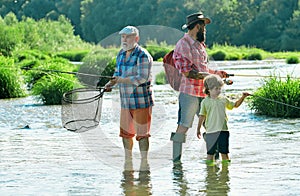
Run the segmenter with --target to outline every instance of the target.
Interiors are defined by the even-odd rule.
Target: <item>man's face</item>
[[[204,23],[202,24],[197,24],[197,28],[199,29],[197,35],[197,40],[200,42],[204,42],[206,38],[206,28]]]
[[[121,45],[123,50],[126,51],[130,50],[134,48],[137,42],[137,36],[134,34],[129,35],[125,34],[122,34],[121,37]]]

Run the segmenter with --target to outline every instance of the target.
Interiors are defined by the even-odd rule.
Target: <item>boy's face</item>
[[[220,87],[215,87],[209,90],[210,96],[214,98],[218,97],[221,93],[222,88]]]

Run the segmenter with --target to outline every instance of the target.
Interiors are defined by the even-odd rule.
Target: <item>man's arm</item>
[[[186,72],[181,73],[186,77],[192,79],[204,79],[208,74],[209,76],[209,73],[203,72],[199,72],[195,70],[190,70],[192,71]]]

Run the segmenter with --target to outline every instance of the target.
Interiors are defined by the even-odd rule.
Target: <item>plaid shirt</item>
[[[116,69],[114,75],[122,78],[129,77],[133,84],[126,84],[120,83],[119,87],[121,102],[121,108],[132,109],[147,108],[154,105],[153,102],[151,86],[151,69],[153,60],[150,54],[144,49],[138,45],[137,45],[133,51],[131,52],[130,57],[126,60],[126,51],[120,50],[117,57],[116,62]]]
[[[192,38],[186,33],[183,38],[180,39],[177,43],[174,51],[173,58],[175,62],[175,66],[181,73],[190,71],[194,69],[200,72],[210,72],[207,66],[208,62],[208,56],[206,52],[206,48],[205,44],[200,42],[196,41]],[[197,80],[188,78],[183,76],[181,80],[181,84],[179,90],[180,92],[194,96],[199,97],[203,97],[207,96],[203,92],[203,80]]]

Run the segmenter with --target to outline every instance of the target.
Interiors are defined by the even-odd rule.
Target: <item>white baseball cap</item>
[[[136,27],[132,26],[127,26],[123,28],[119,33],[120,34],[124,34],[128,35],[135,34],[138,36],[139,35],[139,31]]]

